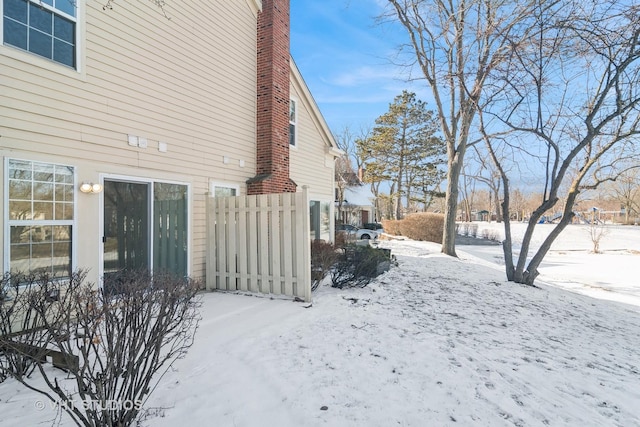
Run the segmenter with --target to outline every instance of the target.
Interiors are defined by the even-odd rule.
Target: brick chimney
[[[262,10],[258,17],[257,30],[257,133],[256,137],[257,149],[257,157],[256,176],[247,181],[248,194],[262,194],[292,192],[296,192],[296,185],[289,177],[289,110],[290,64],[289,0],[262,0]]]

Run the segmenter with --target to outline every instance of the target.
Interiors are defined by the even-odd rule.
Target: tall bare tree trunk
[[[441,252],[450,256],[457,256],[455,249],[456,228],[455,226],[457,215],[457,201],[459,193],[458,185],[465,149],[463,147],[453,155],[449,155],[446,192],[443,235]]]
[[[408,32],[408,45],[416,55],[414,65],[418,66],[432,92],[442,130],[447,146],[448,166],[442,253],[455,257],[455,225],[457,210],[459,178],[469,137],[469,131],[475,116],[477,104],[482,98],[485,82],[497,66],[507,60],[510,52],[523,36],[520,25],[529,19],[536,2],[510,2],[487,0],[472,0],[459,2],[408,0],[389,0],[398,19]]]
[[[500,197],[499,190],[498,188],[494,188],[494,194],[496,213],[496,222],[498,222],[499,223],[503,221],[504,215],[502,210],[500,207],[501,203],[499,197]],[[509,214],[507,211],[506,213],[507,217]]]
[[[504,220],[505,239],[503,240],[502,245],[504,255],[506,276],[508,281],[513,281],[514,279],[515,270],[513,260],[513,252],[511,230],[510,224],[509,205],[510,201],[508,179],[504,174],[504,197],[503,201],[498,209],[502,211],[502,216]]]

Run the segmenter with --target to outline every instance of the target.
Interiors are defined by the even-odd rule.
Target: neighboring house
[[[367,223],[376,222],[374,204],[375,198],[368,185],[364,184],[348,187],[344,189],[344,198],[341,209],[341,218],[337,218],[341,223],[352,224],[360,227]]]
[[[360,227],[367,223],[375,222],[375,197],[368,184],[363,183],[363,170],[361,167],[355,172],[347,155],[344,154],[336,160],[336,179],[335,192],[336,222],[342,224],[350,224]]]
[[[221,196],[289,192],[310,186],[312,235],[318,238],[333,240],[333,187],[335,142],[289,53],[289,3],[285,0],[214,0],[207,2],[168,2],[165,8],[168,20],[149,1],[115,2],[112,10],[103,10],[103,3],[85,0],[0,0],[3,18],[0,45],[0,158],[2,213],[0,271],[48,271],[60,274],[79,268],[88,269],[92,282],[124,268],[164,269],[201,278],[205,272],[205,203],[207,195]]]

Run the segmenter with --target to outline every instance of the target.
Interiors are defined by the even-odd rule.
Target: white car
[[[368,229],[362,229],[350,224],[340,224],[336,226],[336,233],[346,233],[349,237],[353,236],[357,239],[366,239],[364,240],[373,239],[378,239],[378,232]]]

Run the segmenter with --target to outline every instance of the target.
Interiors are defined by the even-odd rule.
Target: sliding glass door
[[[115,279],[124,271],[141,270],[167,271],[182,276],[187,276],[188,244],[187,185],[158,182],[140,182],[104,179],[104,198],[103,271],[105,284]]]

